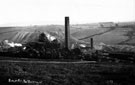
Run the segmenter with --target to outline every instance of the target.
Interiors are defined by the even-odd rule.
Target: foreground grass
[[[134,65],[120,64],[102,63],[100,64],[80,63],[41,63],[35,64],[37,63],[14,63],[4,62],[0,62],[0,84],[3,85],[7,84],[20,85],[27,85],[25,84],[32,85],[134,85],[135,83],[135,67]],[[9,78],[11,80],[18,80],[16,79],[24,80],[35,81],[31,83],[21,82],[9,82]]]

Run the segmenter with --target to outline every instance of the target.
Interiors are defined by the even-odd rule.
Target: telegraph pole
[[[93,38],[90,38],[90,41],[91,49],[93,49]]]

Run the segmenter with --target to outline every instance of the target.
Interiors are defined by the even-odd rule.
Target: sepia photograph
[[[135,85],[135,0],[0,0],[0,85]]]

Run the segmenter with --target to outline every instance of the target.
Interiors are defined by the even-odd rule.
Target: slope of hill
[[[49,38],[47,39],[52,39],[49,37],[53,37],[57,38],[58,41],[62,44],[64,44],[65,39],[64,30],[64,26],[58,25],[50,25],[46,26],[38,26],[22,27],[1,27],[0,30],[1,30],[0,33],[0,42],[5,41],[3,40],[7,40],[17,43],[23,43],[21,44],[28,42],[37,41],[39,37],[40,34],[42,33],[47,34],[45,35]],[[70,41],[71,47],[72,45],[73,44],[82,43],[86,43],[82,41],[77,39],[71,35]],[[73,31],[77,31],[75,29],[77,28],[73,28],[72,30],[71,28],[71,34]]]
[[[118,23],[118,26],[112,27],[100,27],[100,25],[98,24],[93,24],[95,25],[89,24],[72,25],[70,26],[71,42],[74,43],[89,43],[89,38],[93,37],[94,39],[94,44],[98,44],[102,42],[106,44],[114,45],[117,44],[122,44],[135,45],[135,28],[134,24],[126,24]],[[40,32],[45,32],[51,35],[52,36],[54,36],[62,42],[64,42],[64,26],[62,25],[47,25],[45,26],[36,26],[18,27],[0,27],[0,41],[7,40],[9,40],[18,43],[24,43],[30,41],[31,41],[37,38]]]
[[[72,34],[73,36],[80,40],[82,40],[86,42],[87,42],[91,41],[88,39],[92,37],[94,38],[94,44],[98,44],[102,42],[106,44],[114,45],[119,44],[124,44],[124,45],[126,44],[131,45],[135,45],[135,25],[133,24],[129,24],[129,23],[127,24],[123,23],[125,24],[121,25],[122,24],[121,22],[120,26],[118,22],[118,26],[110,27],[98,27],[94,29],[91,28],[87,29],[83,29],[79,31]]]
[[[129,28],[125,29],[121,28],[116,28],[116,29],[105,33],[93,36],[95,43],[97,43],[97,44],[101,42],[105,43],[106,44],[112,44],[110,45],[114,44],[112,45],[118,44],[128,39],[128,36],[125,36],[125,34],[128,33],[126,32],[131,30]],[[87,40],[86,39],[86,41],[87,41]]]

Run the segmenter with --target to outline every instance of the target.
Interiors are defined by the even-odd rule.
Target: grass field
[[[1,85],[6,85],[4,84],[13,85],[27,85],[25,84],[32,85],[134,85],[135,83],[134,78],[135,80],[135,67],[134,65],[110,63],[93,63],[95,64],[89,63],[27,63],[29,62],[25,63],[5,62],[0,62],[0,81]],[[26,82],[11,82],[11,80],[16,80],[19,79],[24,81]],[[29,83],[25,81],[30,81],[34,83]]]

